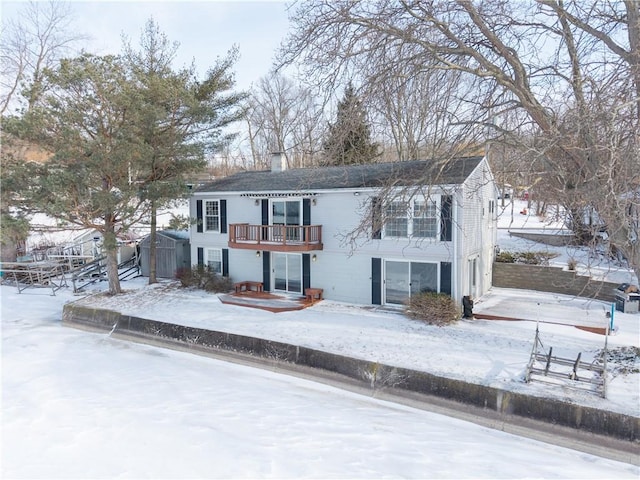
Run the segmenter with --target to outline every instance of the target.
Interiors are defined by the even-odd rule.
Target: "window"
[[[214,200],[212,201],[205,201],[205,208],[204,221],[205,231],[210,232],[220,232],[220,205],[218,200]]]
[[[424,199],[407,202],[402,202],[398,201],[389,203],[385,208],[385,221],[384,232],[386,237],[399,237],[436,238],[438,234],[439,222],[438,208],[436,202],[430,200],[426,201]]]
[[[437,235],[438,226],[437,209],[435,202],[431,201],[427,202],[421,201],[415,201],[413,211],[413,236],[423,238],[435,238]]]
[[[396,237],[408,237],[408,220],[407,216],[408,212],[408,204],[405,202],[391,202],[386,206],[385,213],[385,236]]]
[[[217,274],[222,275],[223,271],[222,266],[222,250],[218,249],[206,249],[206,254],[205,263],[209,268],[213,272]]]

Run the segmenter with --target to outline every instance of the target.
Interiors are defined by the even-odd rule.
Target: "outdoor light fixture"
[[[317,202],[316,198],[313,198],[312,200],[312,204],[314,207],[317,203]]]
[[[315,262],[317,261],[317,255],[314,254],[312,257],[312,261]]]
[[[259,199],[255,199],[254,204],[256,206],[258,206],[260,203]]]
[[[256,251],[256,257],[260,258],[259,257],[261,256],[261,252],[260,251]]]
[[[356,192],[358,191],[354,192],[354,196],[359,196],[360,194],[360,192]]]

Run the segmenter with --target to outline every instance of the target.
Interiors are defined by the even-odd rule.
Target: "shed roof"
[[[457,185],[462,183],[485,157],[476,156],[453,159],[442,163],[422,160],[387,163],[382,163],[297,169],[291,169],[279,172],[265,171],[245,171],[210,182],[198,188],[196,192],[257,192],[315,190],[349,188],[383,187],[391,181],[400,186],[423,184]]]
[[[166,229],[167,230],[160,230],[156,232],[157,236],[163,237],[175,242],[175,241],[179,241],[184,240],[189,241],[190,239],[189,235],[189,231],[182,231]],[[150,240],[150,234],[146,235],[142,241],[143,244],[148,244]]]
[[[157,232],[157,234],[165,236],[175,240],[188,240],[190,239],[188,230],[172,230],[166,229],[168,230],[162,230]]]

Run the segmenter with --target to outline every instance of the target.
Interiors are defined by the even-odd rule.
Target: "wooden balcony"
[[[304,226],[229,224],[229,240],[228,244],[230,248],[249,249],[280,252],[304,252],[323,249],[322,240],[322,227],[318,225]]]

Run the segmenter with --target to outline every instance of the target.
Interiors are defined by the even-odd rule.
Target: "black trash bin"
[[[462,302],[463,306],[463,318],[473,318],[473,299],[469,296],[463,296]]]

